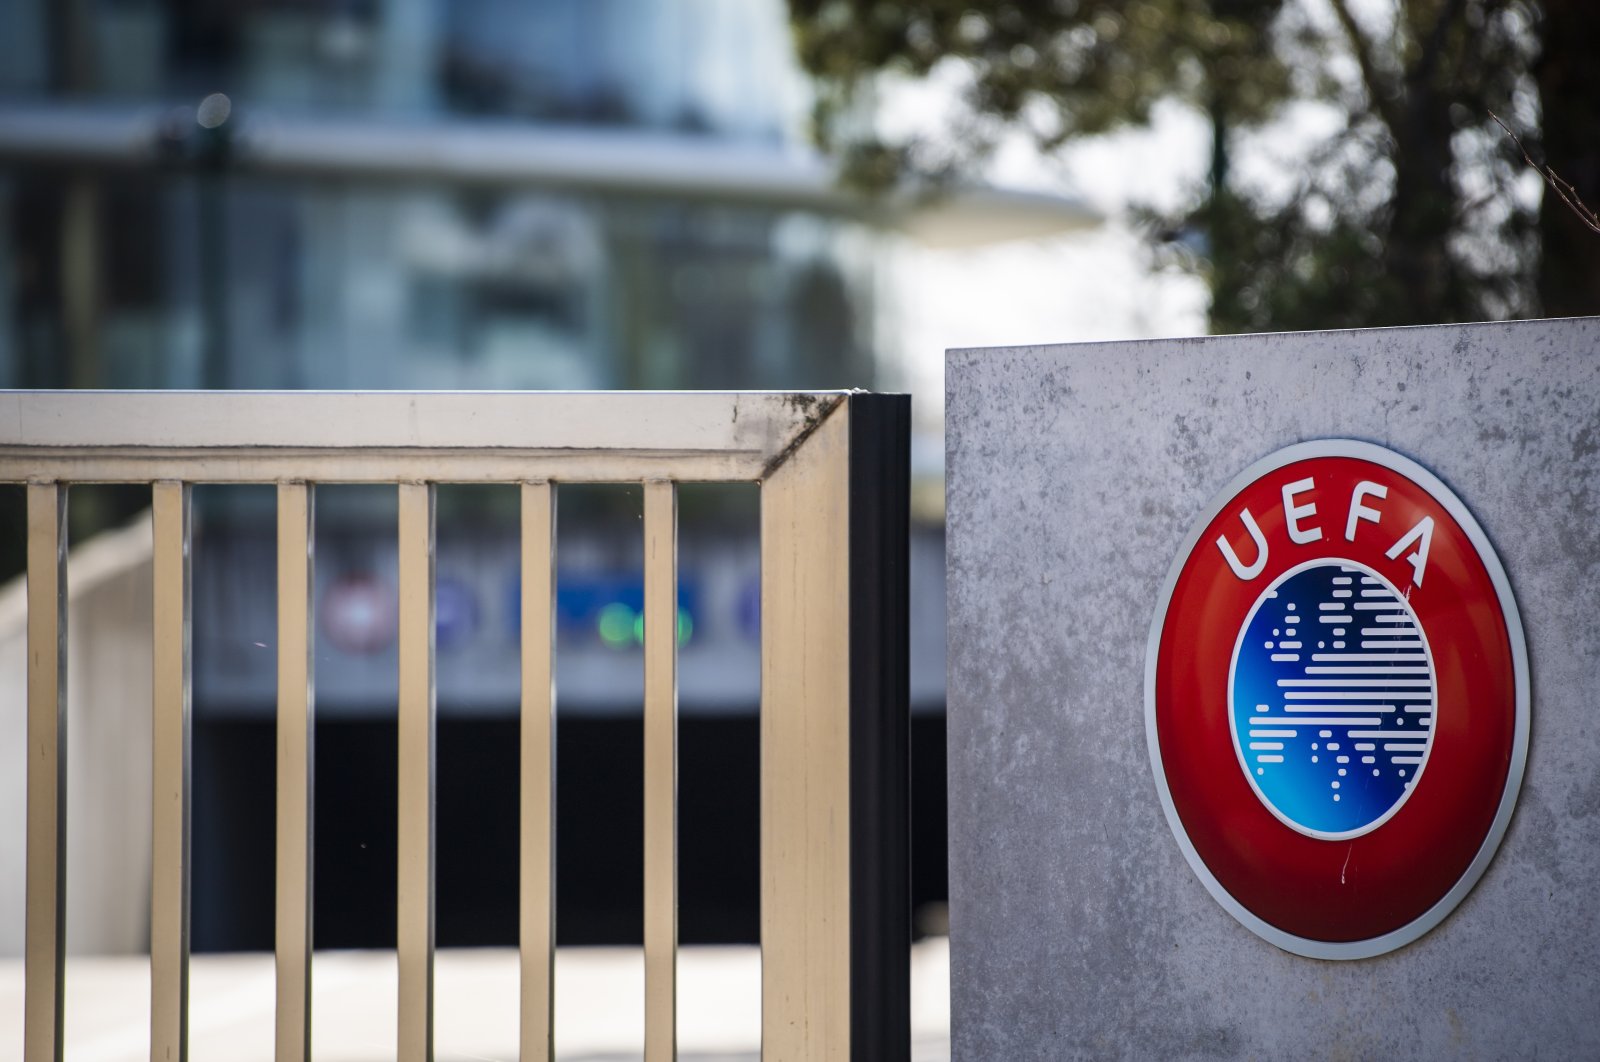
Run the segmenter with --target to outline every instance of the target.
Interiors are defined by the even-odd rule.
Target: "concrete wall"
[[[124,529],[101,535],[72,550],[68,563],[68,710],[67,949],[71,954],[118,954],[148,952],[151,842],[151,529],[147,513]],[[25,876],[26,594],[24,577],[0,588],[0,957],[22,955],[24,939]]]
[[[1265,1057],[1600,1057],[1600,318],[1569,321],[950,352],[948,359],[949,734],[953,1048],[956,1059]],[[1255,459],[1296,441],[1335,436],[1369,440],[1414,458],[1445,481],[1476,515],[1507,569],[1526,628],[1532,684],[1532,739],[1520,801],[1498,855],[1474,891],[1440,926],[1413,944],[1376,959],[1337,963],[1291,956],[1247,931],[1213,900],[1186,863],[1159,807],[1145,740],[1143,683],[1146,643],[1161,584],[1184,536],[1209,499]]]

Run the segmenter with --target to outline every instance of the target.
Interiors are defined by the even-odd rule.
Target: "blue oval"
[[[1325,839],[1347,839],[1375,830],[1399,809],[1419,778],[1432,745],[1436,680],[1430,649],[1415,613],[1393,585],[1371,569],[1349,560],[1319,560],[1295,567],[1278,578],[1256,601],[1236,641],[1230,684],[1230,723],[1239,764],[1258,796],[1276,817],[1301,833]]]

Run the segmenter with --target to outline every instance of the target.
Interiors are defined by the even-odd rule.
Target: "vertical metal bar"
[[[859,394],[850,397],[849,518],[850,550],[850,704],[851,1014],[852,1057],[897,1062],[910,1058],[910,903],[909,582],[910,398],[905,395]]]
[[[190,778],[191,774],[190,577],[191,488],[182,482],[164,481],[153,484],[153,805],[151,947],[151,1057],[154,1062],[185,1062],[187,1055],[188,975],[190,914]]]
[[[668,1062],[676,1057],[676,951],[678,939],[677,814],[677,696],[676,673],[677,640],[676,485],[665,480],[644,483],[644,651],[645,661],[644,754],[644,854],[645,1062]]]
[[[761,881],[763,1057],[780,1059],[849,1058],[851,1045],[850,670],[849,402],[838,405],[783,465],[770,474],[761,486]]]
[[[312,652],[309,615],[312,601],[314,495],[310,486],[302,482],[278,484],[277,571],[278,601],[276,899],[276,1062],[307,1062],[310,1056],[310,1026],[312,928],[313,748]]]
[[[58,1062],[63,1056],[63,1020],[66,818],[66,487],[55,483],[29,483],[27,490],[27,794],[24,1044],[25,1062]]]
[[[548,481],[521,485],[521,689],[520,860],[521,1060],[554,1059],[553,1012],[554,908],[554,804],[555,798],[553,649],[555,508],[553,487]]]
[[[398,1056],[401,1062],[432,1062],[433,1051],[435,727],[436,715],[434,672],[435,625],[434,588],[435,487],[431,484],[405,483],[398,486],[399,629],[397,946],[399,974],[398,1021]]]

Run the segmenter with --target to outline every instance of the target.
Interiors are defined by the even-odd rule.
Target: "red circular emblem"
[[[1508,824],[1523,774],[1529,727],[1529,693],[1523,632],[1508,581],[1485,535],[1460,500],[1436,478],[1411,460],[1374,444],[1319,439],[1289,447],[1254,464],[1219,494],[1189,535],[1171,569],[1152,626],[1146,668],[1146,727],[1153,770],[1168,821],[1191,866],[1215,898],[1245,926],[1285,950],[1319,958],[1362,958],[1399,948],[1439,924],[1484,873]]]

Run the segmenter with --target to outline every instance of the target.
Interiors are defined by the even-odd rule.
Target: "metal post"
[[[190,914],[190,800],[191,788],[190,579],[191,487],[182,482],[164,481],[153,483],[153,786],[151,961],[151,1057],[154,1062],[186,1062],[187,1052],[188,982]]]
[[[909,1058],[909,750],[907,625],[909,465],[909,401],[903,396],[857,395],[828,414],[762,484],[762,871],[763,1053],[778,1059],[853,1058],[897,1061]]]
[[[851,1038],[849,664],[849,405],[837,406],[790,457],[764,480],[761,491],[761,868],[762,1020],[764,1056],[782,1059],[849,1058]]]
[[[644,483],[644,632],[645,680],[644,735],[644,857],[645,1057],[648,1062],[668,1062],[676,1057],[676,955],[678,939],[677,810],[677,704],[676,663],[677,651],[676,486],[667,480]]]
[[[63,1021],[66,817],[66,488],[58,483],[29,483],[27,490],[27,792],[24,1053],[27,1062],[58,1062],[63,1056]]]
[[[903,1061],[910,1058],[910,942],[909,537],[910,396],[859,394],[850,398],[850,811],[852,1058]]]
[[[547,481],[521,485],[521,684],[520,871],[521,1060],[554,1060],[553,983],[555,937],[554,818],[555,784],[554,735],[554,598],[555,491]]]
[[[399,973],[398,1026],[398,1055],[402,1062],[431,1062],[433,1053],[435,746],[436,708],[434,674],[435,623],[434,602],[435,487],[430,483],[399,484],[399,644],[397,949]]]
[[[312,650],[310,634],[310,614],[312,601],[314,500],[311,486],[301,482],[285,482],[278,485],[277,573],[278,595],[278,658],[276,896],[276,1062],[306,1062],[310,1058],[312,925],[313,751]]]

